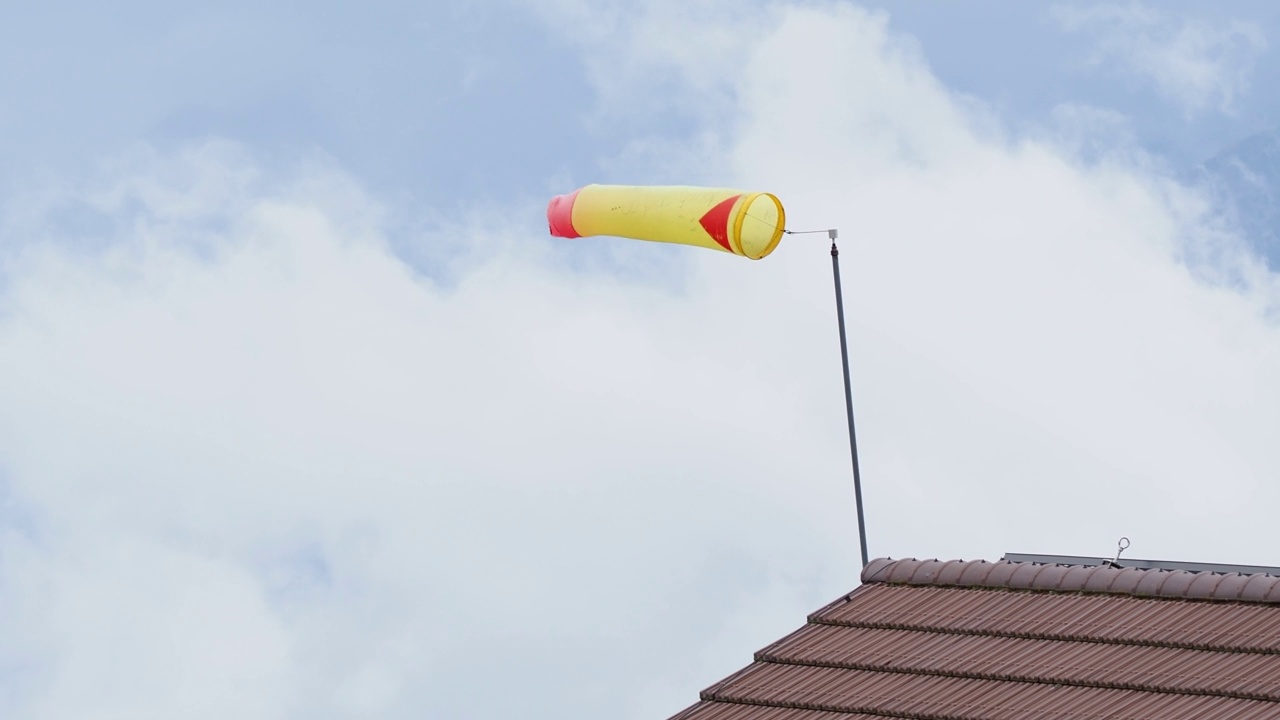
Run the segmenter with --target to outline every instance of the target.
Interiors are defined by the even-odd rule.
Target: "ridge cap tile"
[[[1021,589],[1028,590],[1033,589],[1036,585],[1036,580],[1040,573],[1046,566],[1029,563],[1011,563],[1019,566],[1010,577],[1009,585],[1011,589]]]
[[[896,561],[890,558],[878,558],[870,561],[862,570],[860,579],[862,583],[879,582],[879,574],[887,568],[892,566]]]
[[[1136,589],[1147,571],[1139,568],[1134,568],[1130,567],[1119,570],[1114,579],[1108,588],[1108,592],[1132,595],[1136,594]]]
[[[1214,599],[1217,588],[1222,582],[1223,576],[1216,573],[1198,573],[1192,578],[1190,583],[1186,586],[1186,596],[1191,599]]]
[[[1122,571],[1114,568],[1106,567],[1098,567],[1096,571],[1089,574],[1084,578],[1081,584],[1081,589],[1089,592],[1108,592]]]
[[[1172,594],[1178,597],[1189,597],[1189,590],[1196,579],[1196,574],[1179,571],[1175,571],[1170,573],[1161,586],[1158,594],[1164,596]]]
[[[941,574],[949,561],[944,561],[935,559],[924,563],[916,571],[917,576],[924,572],[927,581],[931,584],[937,584]]]
[[[1171,571],[1161,570],[1146,570],[1143,576],[1136,585],[1133,594],[1140,597],[1159,596],[1161,587],[1165,579],[1162,575],[1166,575]]]
[[[956,584],[962,586],[984,586],[988,584],[988,579],[995,564],[982,560],[969,563],[962,569],[958,578]]]
[[[1272,584],[1266,576],[1255,575],[1250,577],[1248,581],[1241,590],[1240,595],[1240,599],[1245,600],[1250,600],[1258,602],[1265,602]]]
[[[961,560],[950,560],[942,564],[938,571],[935,584],[957,585],[964,572],[972,563]]]
[[[1037,575],[1033,589],[1037,589],[1062,590],[1061,584],[1069,571],[1071,566],[1056,565],[1047,565],[1042,572]]]
[[[899,561],[889,568],[889,574],[888,581],[909,583],[914,579],[919,568],[928,562],[914,559],[907,559]]]
[[[1083,590],[1095,569],[1082,565],[1074,565],[1069,567],[1063,575],[1059,590]]]
[[[1215,598],[1223,600],[1239,600],[1241,593],[1251,577],[1238,572],[1226,574],[1215,590]]]
[[[990,587],[1008,587],[1011,578],[1018,568],[1019,563],[1001,561],[992,564],[990,571],[986,574],[986,585]]]

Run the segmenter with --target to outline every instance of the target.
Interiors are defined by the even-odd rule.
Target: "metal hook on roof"
[[[1120,555],[1131,546],[1129,538],[1121,536],[1117,544],[1117,552],[1113,562],[1118,562]]]
[[[1102,564],[1118,569],[1120,568],[1119,561],[1121,554],[1130,547],[1130,539],[1122,536],[1117,543],[1117,552],[1112,560],[1104,560]]]

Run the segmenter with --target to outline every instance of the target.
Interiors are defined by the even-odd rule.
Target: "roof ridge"
[[[1048,564],[1002,560],[998,561],[929,560],[881,558],[870,561],[862,571],[861,579],[864,584],[880,583],[923,586],[980,588],[1053,592],[1093,593],[1167,599],[1226,601],[1271,604],[1280,604],[1280,575],[1226,573],[1097,566]]]

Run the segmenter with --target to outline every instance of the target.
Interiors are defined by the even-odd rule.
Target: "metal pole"
[[[831,253],[839,331],[850,449],[852,463],[857,516],[862,565],[864,567],[869,563],[862,496],[858,455],[854,419],[842,293],[839,265],[839,252],[836,244],[837,230],[833,229],[827,231],[832,242]]]

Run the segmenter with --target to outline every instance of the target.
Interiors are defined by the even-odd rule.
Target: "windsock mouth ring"
[[[784,233],[785,225],[785,210],[780,200],[771,193],[764,192],[750,194],[743,200],[740,211],[735,219],[733,236],[737,239],[736,253],[753,260],[758,260],[764,258],[776,249]],[[743,225],[748,219],[773,225],[773,229],[765,242],[747,243],[743,230]],[[776,217],[766,220],[752,213],[753,204],[766,198],[773,206],[768,214],[776,213]]]

